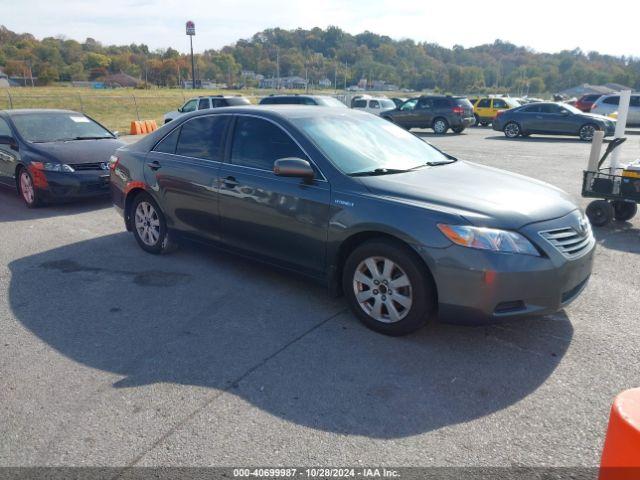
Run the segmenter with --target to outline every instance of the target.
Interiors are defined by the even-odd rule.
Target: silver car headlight
[[[470,248],[506,253],[513,253],[540,256],[540,253],[532,243],[522,235],[516,232],[504,230],[488,228],[469,226],[436,224],[440,231],[451,241],[457,245]]]
[[[55,172],[59,172],[72,173],[75,171],[72,167],[66,164],[58,163],[52,163],[46,162],[42,164],[42,170]]]

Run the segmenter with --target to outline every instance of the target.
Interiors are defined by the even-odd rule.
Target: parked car
[[[144,251],[157,254],[169,250],[181,236],[191,237],[310,276],[327,285],[334,294],[344,293],[353,312],[371,329],[394,336],[414,331],[437,314],[442,320],[475,323],[554,312],[574,300],[586,284],[591,272],[595,242],[587,221],[567,194],[545,183],[497,169],[455,159],[412,134],[376,116],[353,110],[292,106],[234,108],[191,113],[116,152],[111,163],[111,187],[115,207],[124,215],[125,225]]]
[[[432,128],[436,134],[445,134],[450,127],[455,133],[461,133],[465,128],[474,124],[473,107],[465,97],[451,96],[418,96],[408,100],[398,108],[384,112],[379,116],[407,129],[416,128]]]
[[[499,112],[520,106],[520,105],[516,100],[509,97],[480,97],[474,104],[474,108],[475,124],[485,126],[490,124]]]
[[[109,178],[108,163],[110,155],[123,144],[115,134],[91,118],[79,112],[62,110],[26,109],[0,111],[0,184],[16,189],[27,206],[32,208],[51,201],[109,195]]]
[[[241,96],[221,95],[215,95],[213,96],[203,96],[190,99],[182,106],[176,110],[169,112],[164,115],[164,123],[167,123],[185,114],[198,110],[203,110],[222,107],[233,106],[249,105],[252,103],[246,98]]]
[[[606,115],[619,111],[620,94],[613,94],[611,95],[603,95],[594,102],[591,108],[591,113],[595,114]],[[629,109],[627,119],[627,123],[630,125],[640,125],[640,93],[635,93],[631,95]]]
[[[284,104],[307,105],[311,105],[331,107],[347,108],[347,106],[339,100],[333,97],[325,95],[306,95],[290,94],[292,95],[283,94],[281,95],[272,95],[262,98],[259,103],[261,105],[277,105]]]
[[[356,110],[360,110],[379,115],[384,112],[396,109],[396,105],[391,99],[385,98],[361,98],[354,101],[352,108]]]
[[[578,99],[575,105],[575,107],[582,111],[587,113],[591,111],[591,108],[596,100],[602,96],[602,94],[585,94]]]
[[[562,103],[545,102],[531,104],[505,111],[500,113],[493,122],[493,129],[504,132],[505,136],[509,138],[515,138],[519,136],[527,137],[532,134],[571,135],[576,136],[585,141],[591,141],[596,130],[603,130],[606,136],[614,135],[615,120],[599,115],[584,113],[572,106]]]

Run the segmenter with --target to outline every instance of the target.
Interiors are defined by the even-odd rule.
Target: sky
[[[185,53],[190,46],[183,26],[188,19],[195,22],[194,52],[230,45],[240,38],[247,38],[266,28],[280,27],[286,29],[337,26],[350,33],[357,34],[366,30],[399,39],[433,42],[449,48],[456,44],[468,47],[492,42],[497,38],[541,52],[552,52],[579,47],[586,52],[594,50],[601,53],[640,57],[640,42],[637,35],[640,1],[548,0],[506,2],[491,0],[456,1],[404,0],[186,0],[178,1],[124,0],[93,1],[89,0],[0,0],[0,24],[14,31],[32,33],[38,38],[49,36],[62,36],[82,41],[89,36],[105,44],[145,43],[152,49],[171,47]]]

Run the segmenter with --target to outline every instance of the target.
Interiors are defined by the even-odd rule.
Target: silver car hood
[[[528,177],[498,169],[464,161],[458,161],[452,164],[422,168],[404,173],[365,177],[358,177],[373,194],[385,196],[400,202],[408,203],[460,215],[475,225],[497,228],[516,229],[528,224],[561,217],[578,208],[565,192],[551,185]]]

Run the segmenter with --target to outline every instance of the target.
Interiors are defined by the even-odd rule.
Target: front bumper
[[[580,257],[570,260],[566,258],[551,245],[544,245],[544,240],[534,241],[544,252],[542,257],[497,253],[467,248],[454,245],[444,249],[422,249],[423,257],[431,269],[437,287],[440,319],[446,323],[483,324],[532,315],[543,315],[553,313],[563,308],[577,298],[588,282],[592,269],[596,241],[592,237],[589,245]],[[522,231],[531,239],[543,228],[528,227]]]
[[[44,171],[42,173],[46,180],[46,184],[39,187],[38,192],[43,199],[49,201],[79,199],[83,198],[104,196],[109,195],[109,173],[106,171],[82,171],[71,173],[52,172]]]

